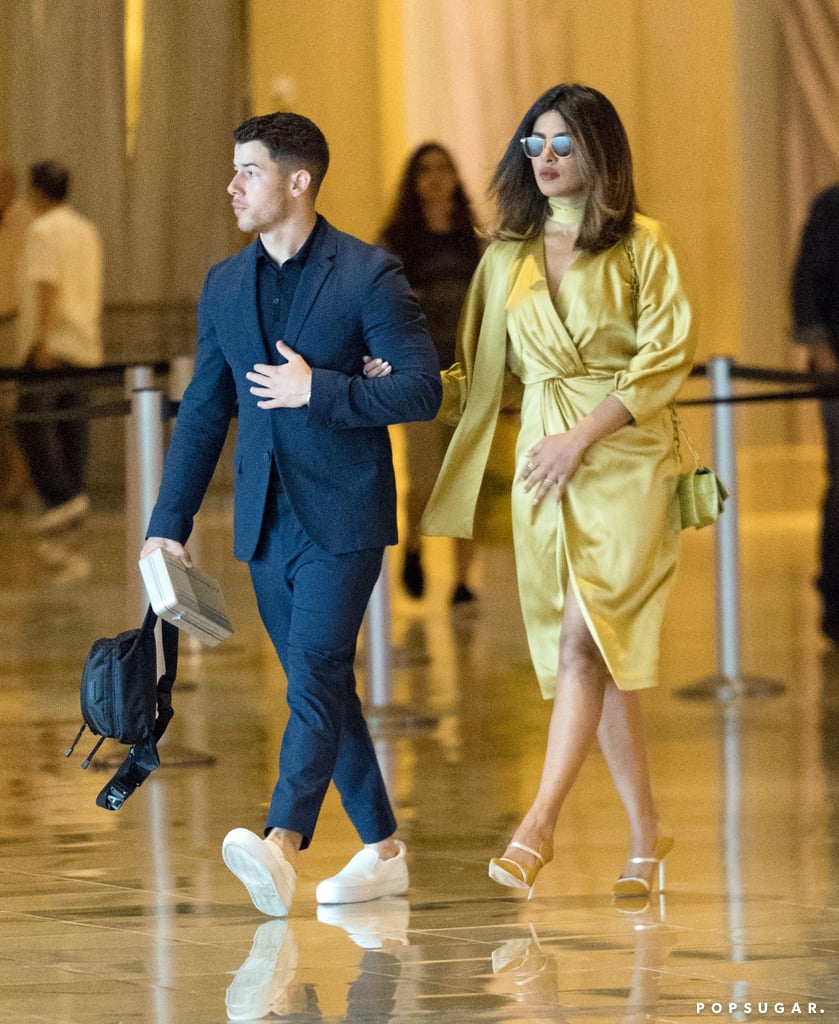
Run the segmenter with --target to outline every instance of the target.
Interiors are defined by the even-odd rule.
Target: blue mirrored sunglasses
[[[567,134],[558,134],[549,139],[536,135],[531,135],[520,139],[524,152],[529,159],[536,159],[542,155],[546,146],[550,144],[553,153],[558,157],[566,157],[571,154],[573,147],[571,136]]]

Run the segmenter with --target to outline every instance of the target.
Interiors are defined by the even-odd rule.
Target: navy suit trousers
[[[278,778],[266,821],[266,832],[275,827],[296,831],[303,836],[302,849],[309,845],[330,780],[335,782],[345,810],[364,843],[378,842],[393,834],[396,823],[356,688],[354,665],[358,632],[381,567],[383,550],[379,548],[333,555],[313,544],[300,525],[277,478],[273,477],[259,546],[249,567],[261,616],[287,676],[287,699],[290,715],[281,744]]]

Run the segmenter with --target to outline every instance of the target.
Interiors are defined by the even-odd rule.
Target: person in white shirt
[[[43,161],[29,167],[29,200],[36,216],[27,230],[22,261],[18,334],[18,362],[31,369],[50,370],[101,365],[103,355],[101,335],[102,290],[102,245],[97,228],[68,204],[70,172],[57,161]],[[46,509],[33,528],[38,532],[60,529],[80,519],[90,507],[85,489],[89,428],[85,418],[22,420],[17,423],[17,436],[28,463],[30,474]],[[68,413],[77,415],[85,406],[85,393],[76,383],[58,381],[52,387],[24,391],[19,402],[20,413]]]

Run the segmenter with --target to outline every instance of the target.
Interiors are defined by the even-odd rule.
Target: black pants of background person
[[[86,392],[69,389],[58,381],[54,390],[36,390],[21,393],[18,403],[18,414],[42,414],[47,418],[36,420],[19,420],[16,425],[16,437],[26,459],[32,481],[47,508],[55,508],[68,502],[84,492],[89,442],[89,424],[85,418],[60,419],[62,413],[83,413],[87,403]]]
[[[833,642],[839,644],[839,399],[822,401],[821,410],[825,433],[828,483],[824,500],[821,542],[821,567],[818,585],[823,602],[822,630]]]

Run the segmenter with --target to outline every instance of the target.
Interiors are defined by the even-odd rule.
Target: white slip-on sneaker
[[[386,896],[401,896],[408,890],[409,885],[405,844],[396,839],[400,851],[394,858],[382,860],[375,849],[366,847],[354,856],[338,874],[324,880],[316,887],[317,903],[334,904],[364,902]]]
[[[296,871],[285,859],[277,843],[263,839],[245,828],[235,828],[228,833],[222,844],[222,855],[225,864],[246,888],[255,907],[267,916],[284,917],[289,913],[293,899],[296,880]]]

